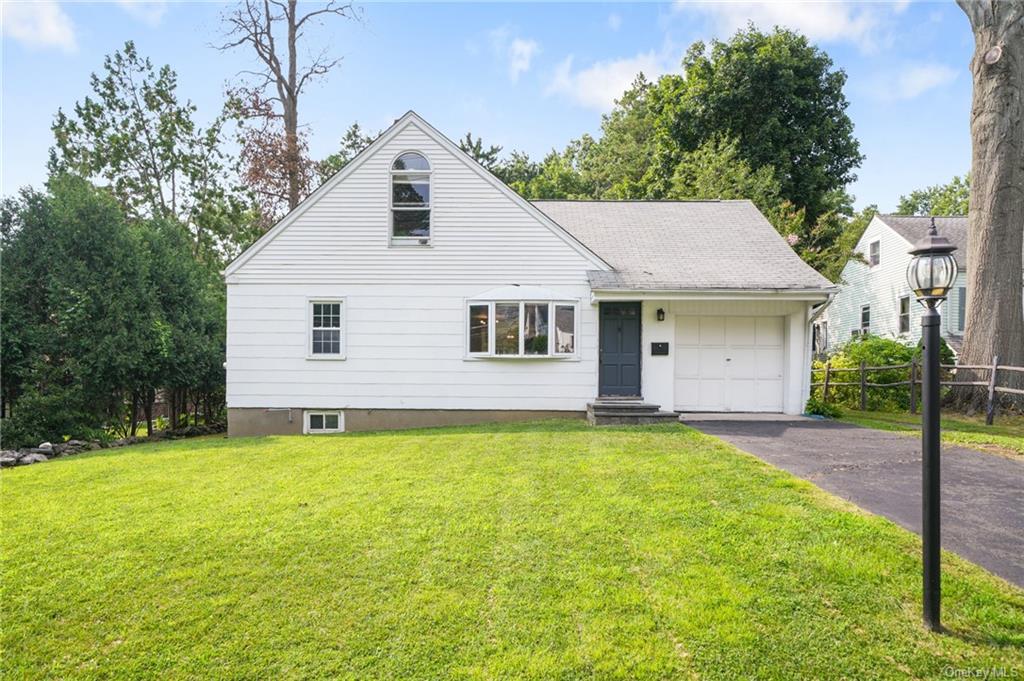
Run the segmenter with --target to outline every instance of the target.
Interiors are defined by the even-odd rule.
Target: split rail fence
[[[909,407],[911,413],[917,413],[918,393],[921,382],[921,365],[916,359],[909,363],[883,366],[868,366],[862,361],[858,367],[832,367],[829,361],[824,367],[812,369],[812,379],[818,374],[823,374],[823,379],[816,382],[812,380],[811,388],[822,388],[822,400],[828,402],[830,389],[837,387],[859,386],[860,410],[866,410],[868,403],[868,389],[873,388],[890,388],[907,385],[909,392]],[[1000,372],[1024,372],[1024,367],[1000,365],[996,356],[990,365],[970,365],[942,364],[940,368],[952,371],[952,380],[943,380],[939,383],[943,386],[977,386],[987,388],[986,423],[992,425],[995,415],[998,394],[1024,395],[1024,390],[999,385],[997,379]],[[908,380],[882,383],[869,381],[869,375],[873,372],[898,370],[909,369]],[[960,370],[987,373],[986,380],[957,380],[957,374]],[[834,376],[855,373],[857,380],[835,381]]]

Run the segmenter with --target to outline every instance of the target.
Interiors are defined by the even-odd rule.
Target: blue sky
[[[874,202],[884,210],[894,210],[900,194],[968,172],[970,160],[969,121],[971,82],[968,66],[974,42],[966,18],[953,2],[841,3],[700,3],[683,0],[670,4],[364,3],[362,22],[333,21],[309,37],[318,45],[327,45],[345,59],[338,70],[310,89],[301,104],[300,119],[309,126],[314,157],[328,155],[352,121],[379,131],[408,109],[414,109],[453,139],[469,130],[491,143],[539,156],[583,133],[599,133],[600,116],[640,69],[650,76],[678,70],[681,56],[693,41],[727,37],[749,20],[765,29],[778,23],[804,32],[848,72],[849,113],[866,159],[852,188],[858,207]],[[89,74],[101,68],[103,57],[133,39],[142,54],[179,72],[179,93],[195,102],[201,123],[219,112],[225,83],[254,63],[247,52],[219,53],[208,46],[218,40],[219,17],[228,5],[213,3],[116,1],[107,3],[5,2],[3,6],[2,85],[2,193],[6,196],[25,184],[41,185],[52,139],[49,127],[59,106],[69,109],[87,94]]]

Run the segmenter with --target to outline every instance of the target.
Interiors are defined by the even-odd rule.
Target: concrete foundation
[[[491,422],[500,423],[555,418],[584,418],[585,412],[536,410],[402,410],[380,409],[340,409],[344,414],[345,432],[406,429],[445,426],[468,425]],[[280,409],[248,408],[228,408],[228,436],[233,437],[276,435],[297,435],[303,433],[304,408]],[[331,411],[326,408],[315,411]]]

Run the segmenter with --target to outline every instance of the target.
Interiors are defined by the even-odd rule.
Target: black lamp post
[[[925,309],[921,320],[923,349],[922,404],[923,558],[923,617],[925,625],[935,631],[940,630],[940,418],[939,406],[940,386],[940,315],[937,308],[945,299],[957,276],[957,265],[952,253],[956,248],[944,237],[938,235],[933,217],[927,235],[917,242],[909,253],[913,256],[907,270],[908,283]]]

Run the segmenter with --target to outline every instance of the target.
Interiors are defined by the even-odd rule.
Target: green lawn
[[[950,413],[941,417],[942,439],[944,443],[970,447],[1024,460],[1024,416],[998,413],[993,426],[986,426],[984,416],[966,416],[962,414]],[[848,411],[839,420],[863,426],[917,435],[920,431],[920,415],[914,415],[904,412]]]
[[[915,536],[713,439],[680,426],[592,429],[579,422],[556,422],[354,435],[228,440],[214,437],[103,451],[2,472],[2,677],[7,678],[411,678],[536,679],[940,678],[951,669],[1003,668],[1024,673],[1024,593],[953,555],[944,555],[944,634],[927,633],[920,625],[920,543]]]

